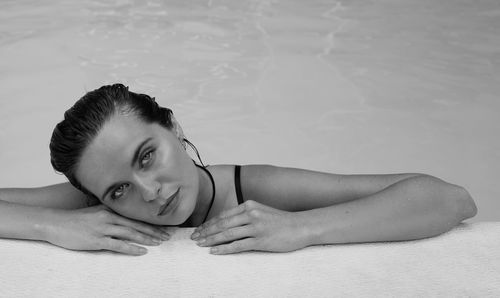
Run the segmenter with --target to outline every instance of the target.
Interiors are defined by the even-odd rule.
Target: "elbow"
[[[457,206],[458,212],[457,212],[459,215],[461,220],[465,220],[469,218],[471,218],[477,215],[478,210],[476,205],[473,199],[469,193],[466,189],[460,186],[454,185],[455,189],[456,187],[455,194],[456,192],[455,197],[457,200]]]
[[[467,190],[461,186],[449,183],[433,176],[422,174],[416,175],[421,182],[420,187],[426,186],[424,187],[429,191],[431,191],[431,195],[434,199],[442,202],[446,213],[455,218],[460,222],[469,218],[476,216],[478,209],[473,199]]]
[[[445,205],[447,206],[448,210],[452,211],[455,217],[457,217],[459,222],[467,219],[476,216],[478,210],[476,205],[473,199],[467,190],[461,186],[447,183],[446,184],[443,196],[446,201]]]

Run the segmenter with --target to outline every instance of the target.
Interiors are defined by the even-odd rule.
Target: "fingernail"
[[[202,238],[197,241],[197,245],[201,245],[207,240],[204,238]]]
[[[209,252],[212,254],[217,254],[218,252],[218,248],[214,247],[212,247]]]
[[[165,240],[169,240],[170,238],[170,234],[166,233],[162,233],[161,235],[161,239]]]
[[[139,252],[142,256],[143,255],[147,253],[147,249],[141,247],[140,249],[139,247]]]
[[[200,233],[196,232],[195,233],[191,235],[191,239],[195,240],[197,238],[200,236]]]
[[[162,243],[164,241],[160,240],[162,239],[152,238],[152,241],[156,244],[158,245]]]

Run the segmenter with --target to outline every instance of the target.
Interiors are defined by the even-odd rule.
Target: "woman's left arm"
[[[205,239],[200,246],[214,246],[221,254],[252,250],[277,251],[289,251],[299,249],[310,245],[323,244],[392,241],[419,239],[438,235],[451,229],[463,220],[475,216],[477,209],[471,197],[465,189],[428,175],[418,174],[346,176],[331,174],[331,184],[340,181],[335,186],[336,200],[339,204],[292,212],[283,211],[252,200],[225,212],[205,223],[194,231],[201,235],[193,238],[199,241]],[[288,181],[292,188],[297,187],[293,193],[299,192],[319,179],[316,173],[311,173],[308,178]],[[322,186],[328,179],[314,186],[318,189],[316,196],[311,188],[305,191],[310,194],[311,206],[316,202],[322,202],[323,193]],[[280,179],[266,178],[271,186],[267,191],[269,195],[274,192],[279,196],[276,185]],[[396,182],[386,185],[389,178]],[[289,193],[290,200],[295,200]],[[362,197],[352,199],[357,195]]]
[[[473,200],[464,188],[446,183],[432,176],[420,175],[400,181],[374,194],[364,198],[335,206],[304,211],[297,213],[298,220],[307,227],[308,243],[313,244],[370,242],[411,240],[431,237],[441,234],[450,230],[462,221],[476,215],[477,209]]]

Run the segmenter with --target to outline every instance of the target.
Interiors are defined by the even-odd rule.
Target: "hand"
[[[130,219],[120,216],[104,205],[99,205],[94,207],[72,210],[56,210],[52,215],[51,223],[47,226],[45,239],[49,242],[55,245],[74,250],[108,250],[131,255],[142,255],[148,252],[145,248],[129,243],[129,241],[145,245],[159,245],[161,241],[169,239],[169,235],[159,227]]]
[[[190,238],[197,241],[199,246],[213,246],[209,252],[216,254],[226,254],[252,250],[270,251],[277,252],[286,252],[296,250],[308,246],[307,235],[304,225],[299,222],[299,218],[296,213],[279,210],[250,200],[232,209],[227,210],[196,228]]]

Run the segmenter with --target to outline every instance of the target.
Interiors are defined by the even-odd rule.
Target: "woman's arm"
[[[76,209],[83,208],[95,205],[100,203],[95,199],[87,196],[77,189],[73,187],[70,183],[63,183],[35,188],[6,188],[0,189],[0,200],[8,202],[26,205],[43,207],[61,209]]]
[[[0,200],[0,237],[5,238],[9,238],[33,240],[46,240],[42,228],[42,223],[47,222],[48,218],[47,209],[45,208],[33,206],[27,206],[4,201]]]
[[[122,217],[101,204],[87,208],[88,200],[86,196],[68,183],[64,183],[40,188],[20,188],[0,189],[0,238],[9,238],[46,241],[68,249],[81,250],[110,250],[126,254],[141,255],[147,251],[143,248],[129,242],[133,242],[145,245],[158,245],[163,240],[167,240],[170,236],[160,227]],[[95,205],[96,201],[91,199],[91,205]]]
[[[218,253],[230,253],[249,250],[289,251],[316,244],[388,241],[410,240],[434,236],[449,230],[463,220],[476,215],[477,209],[473,200],[465,189],[431,176],[420,174],[374,175],[338,175],[283,168],[272,168],[265,168],[253,179],[251,172],[247,171],[246,195],[253,196],[251,201],[224,212],[197,228],[192,236],[201,246],[212,246],[217,245]],[[285,210],[297,212],[288,212],[277,209],[279,205]],[[252,200],[260,194],[258,202]]]
[[[421,175],[417,173],[383,174],[372,175],[368,174],[346,175],[314,171],[303,169],[273,166],[269,165],[246,165],[241,168],[241,184],[244,200],[252,200],[284,211],[301,211],[330,206],[366,197],[380,191],[393,184],[405,179]]]
[[[47,241],[55,245],[74,250],[109,250],[126,254],[137,255],[145,254],[147,250],[130,242],[146,245],[159,245],[161,241],[169,239],[169,235],[162,228],[125,218],[116,214],[103,205],[74,210],[55,209],[11,203],[0,200],[0,238],[6,238]]]
[[[308,245],[335,243],[349,243],[410,240],[432,237],[448,231],[465,219],[475,216],[478,208],[466,190],[458,186],[448,184],[434,177],[428,176],[417,176],[400,181],[376,193],[361,199],[333,206],[299,212],[296,214],[301,226]]]

